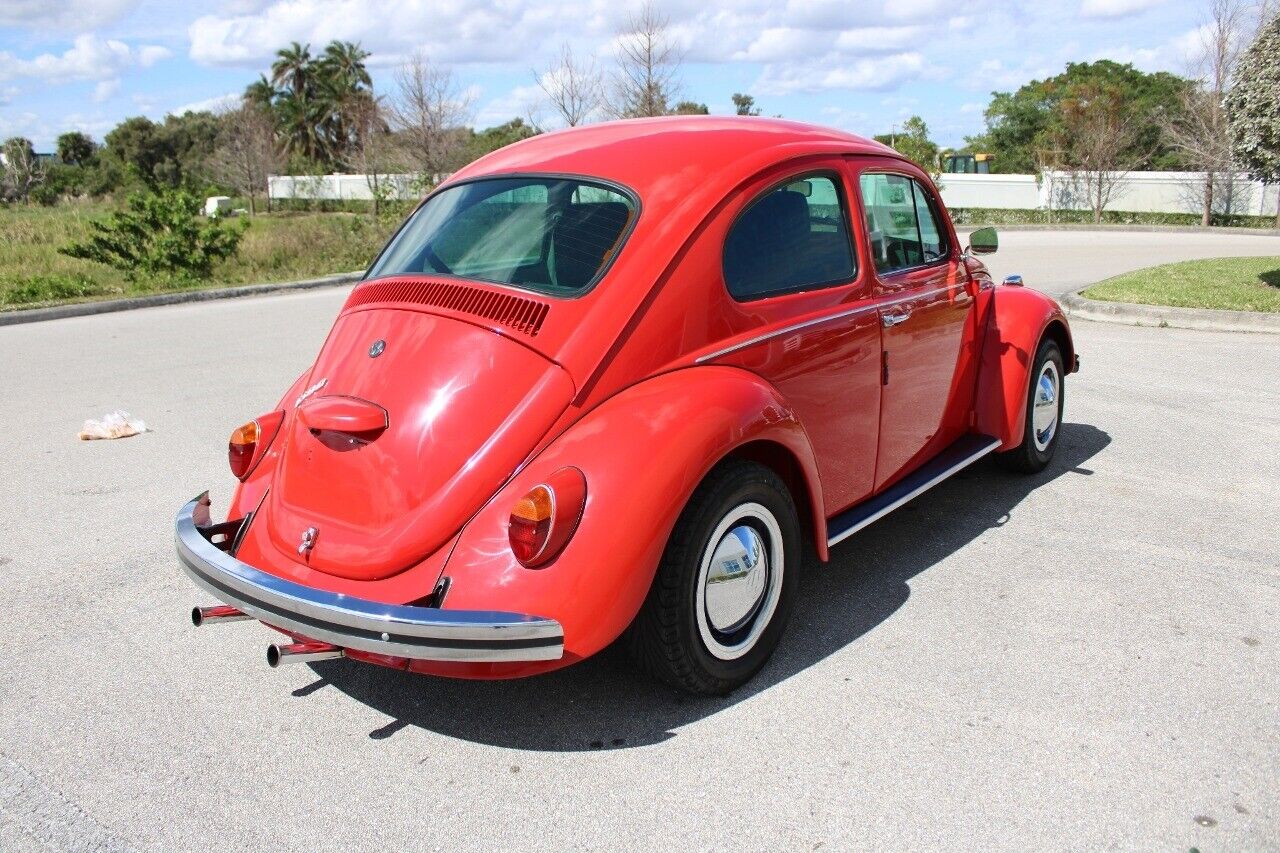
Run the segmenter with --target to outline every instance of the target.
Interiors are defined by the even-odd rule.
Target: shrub
[[[105,290],[100,284],[85,276],[55,273],[30,276],[17,279],[7,283],[0,283],[0,305],[21,305],[81,298],[100,294]]]
[[[129,197],[126,210],[113,212],[107,220],[91,223],[92,232],[88,240],[63,247],[58,251],[68,256],[98,262],[120,270],[132,281],[142,277],[169,277],[181,283],[194,279],[206,279],[210,277],[214,263],[235,256],[248,221],[242,220],[239,226],[226,227],[217,219],[207,219],[202,216],[200,198],[184,190],[166,190],[155,193],[137,193]]]

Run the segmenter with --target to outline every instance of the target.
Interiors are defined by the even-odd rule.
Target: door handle
[[[892,314],[888,313],[881,313],[882,325],[887,328],[896,326],[906,321],[911,315],[910,310]]]

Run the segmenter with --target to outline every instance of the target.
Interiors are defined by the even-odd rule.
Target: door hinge
[[[889,355],[888,351],[882,351],[882,385],[887,385],[889,381]]]

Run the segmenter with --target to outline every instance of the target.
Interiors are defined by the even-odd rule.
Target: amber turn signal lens
[[[231,434],[228,446],[228,459],[232,474],[242,481],[250,471],[259,436],[259,426],[256,420],[242,425],[234,430]]]
[[[575,531],[585,506],[586,484],[584,475],[577,468],[562,468],[553,473],[545,482],[534,487],[513,505],[509,520],[509,539],[513,554],[522,565],[532,568],[547,563],[561,551]]]

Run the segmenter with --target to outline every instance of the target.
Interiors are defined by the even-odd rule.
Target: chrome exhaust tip
[[[191,619],[193,626],[198,627],[208,624],[249,620],[253,618],[233,607],[225,605],[208,607],[194,607],[191,612]]]
[[[340,647],[324,642],[297,642],[283,645],[271,644],[267,650],[267,663],[272,668],[276,668],[283,664],[292,663],[307,663],[345,657],[345,650]]]

